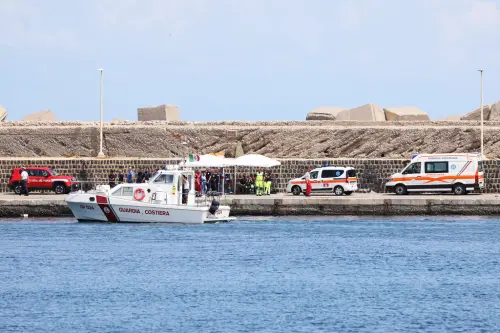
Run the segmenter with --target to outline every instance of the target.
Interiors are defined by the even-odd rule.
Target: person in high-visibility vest
[[[271,187],[272,183],[271,172],[268,172],[265,177],[264,190],[264,194],[266,195],[270,195]]]
[[[256,188],[256,194],[257,196],[261,196],[263,194],[264,178],[264,173],[261,171],[263,170],[259,168],[257,173],[256,174],[255,184]]]

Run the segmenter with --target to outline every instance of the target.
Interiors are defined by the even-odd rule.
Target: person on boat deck
[[[133,183],[134,179],[134,172],[132,167],[129,167],[129,171],[127,175],[127,183]]]
[[[112,188],[116,186],[116,176],[114,172],[112,170],[108,176],[108,183],[110,187],[111,188]]]
[[[182,202],[183,204],[187,204],[189,191],[190,191],[190,185],[188,179],[186,175],[183,175],[182,192]]]
[[[207,187],[207,177],[205,171],[203,171],[200,178],[201,183],[201,187],[202,195],[204,195],[205,194],[207,190],[206,185]]]
[[[198,197],[201,193],[202,192],[201,187],[201,174],[199,170],[197,170],[195,174],[195,188],[196,194]]]

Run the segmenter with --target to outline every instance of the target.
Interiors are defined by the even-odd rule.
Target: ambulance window
[[[318,177],[318,171],[315,171],[310,173],[310,178],[313,179],[317,179]]]
[[[347,172],[347,176],[350,177],[356,177],[356,170],[350,169],[352,170],[348,170]]]
[[[478,164],[478,172],[482,172],[484,171],[483,162],[484,161],[479,161]]]
[[[426,173],[447,173],[448,171],[448,162],[426,162],[425,165],[425,169]]]
[[[404,174],[420,174],[421,172],[421,162],[417,162],[409,165],[403,173]]]
[[[333,178],[342,176],[344,174],[344,170],[323,170],[322,173],[322,178]]]

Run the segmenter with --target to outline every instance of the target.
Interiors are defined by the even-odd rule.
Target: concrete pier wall
[[[289,195],[273,195],[265,197],[245,196],[229,196],[221,198],[221,204],[231,206],[231,216],[282,216],[305,215],[330,216],[343,215],[372,216],[441,215],[467,215],[498,216],[500,212],[500,204],[499,195],[490,194],[461,196],[447,195],[440,195],[400,196],[385,194],[359,194],[348,197],[322,196],[314,196],[307,198],[303,196],[297,197]],[[22,197],[10,194],[0,194],[0,217],[19,217],[26,214],[31,217],[48,217],[73,216],[64,200],[64,196],[48,195],[31,195],[27,197]]]
[[[79,180],[87,181],[97,184],[107,183],[108,175],[111,171],[117,172],[126,169],[130,166],[134,167],[136,172],[140,169],[153,169],[162,168],[168,164],[178,164],[179,159],[106,159],[102,160],[93,158],[27,159],[0,159],[0,192],[8,192],[9,190],[7,186],[12,168],[23,166],[48,166],[62,174],[75,176]],[[334,165],[355,167],[358,173],[360,188],[377,192],[383,192],[386,178],[390,175],[403,169],[410,160],[398,159],[281,159],[282,165],[271,169],[277,180],[272,187],[277,191],[282,193],[285,189],[287,181],[293,178],[302,176],[308,167],[317,167],[326,161]],[[486,188],[484,193],[500,193],[500,160],[488,160],[484,162],[485,168]],[[257,170],[250,168],[238,168],[237,174],[254,172]],[[234,174],[234,169],[225,170],[230,174]]]

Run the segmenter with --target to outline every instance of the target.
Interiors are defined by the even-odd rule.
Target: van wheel
[[[17,183],[14,188],[15,195],[16,194],[20,194],[22,190],[22,188],[21,184]]]
[[[342,186],[336,186],[333,191],[336,196],[342,196],[344,194],[344,190]]]
[[[57,194],[65,194],[66,192],[66,186],[63,184],[56,184],[54,187],[54,192]]]
[[[408,193],[405,185],[399,184],[397,186],[396,184],[395,191],[396,195],[406,195]]]
[[[348,196],[352,194],[354,192],[350,191],[347,191],[343,193],[347,196]]]
[[[462,195],[466,194],[466,189],[464,185],[460,184],[455,184],[453,188],[453,193],[457,195]]]
[[[300,187],[298,186],[294,186],[292,189],[292,194],[296,196],[301,194],[301,192],[302,192]]]

